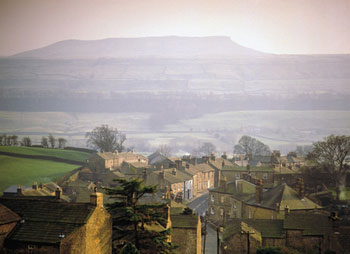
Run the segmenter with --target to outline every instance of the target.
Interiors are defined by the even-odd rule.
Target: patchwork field
[[[85,152],[57,149],[44,148],[32,147],[24,147],[4,146],[0,146],[0,152],[6,152],[20,154],[32,155],[36,155],[51,156],[59,158],[84,162],[86,161],[90,154]]]
[[[29,159],[17,158],[8,156],[4,156],[0,155],[0,193],[2,193],[8,186],[12,185],[16,185],[31,186],[34,181],[41,183],[52,181],[62,176],[66,173],[78,167],[77,165],[68,164],[64,163],[60,163],[44,160]]]

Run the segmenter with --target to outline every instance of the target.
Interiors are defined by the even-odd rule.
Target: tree
[[[44,148],[48,148],[48,138],[43,136],[41,139],[41,144]]]
[[[126,138],[126,136],[118,131],[117,128],[111,128],[110,129],[108,125],[102,125],[99,127],[95,127],[91,132],[87,132],[85,136],[88,138],[87,143],[88,145],[93,147],[94,149],[98,149],[101,151],[108,152],[112,152],[116,150],[121,153],[124,149],[123,143],[125,142]]]
[[[28,137],[23,137],[21,143],[22,146],[30,147],[31,145],[31,139]]]
[[[271,152],[269,147],[260,141],[256,139],[246,135],[245,135],[240,138],[239,143],[234,146],[234,153],[237,154],[244,154],[248,156],[259,155],[271,155]]]
[[[48,139],[48,140],[52,149],[53,148],[55,147],[56,140],[52,134],[49,134]]]
[[[172,151],[171,147],[165,144],[163,144],[159,146],[157,150],[158,152],[167,157],[171,156],[171,149]]]
[[[204,143],[196,149],[193,150],[192,153],[193,156],[209,156],[216,151],[216,146],[209,142],[206,142]]]
[[[349,169],[349,165],[347,165],[345,160],[350,154],[350,136],[337,136],[331,135],[326,137],[324,141],[320,141],[313,144],[313,148],[312,152],[308,154],[308,158],[314,162],[319,166],[324,168],[325,170],[330,176],[336,188],[336,199],[339,200],[340,192],[340,186],[345,175],[345,174]]]
[[[174,246],[168,241],[170,233],[169,229],[166,228],[168,223],[167,216],[169,216],[163,212],[168,209],[167,204],[140,204],[139,201],[144,195],[156,193],[156,186],[144,186],[141,179],[132,179],[130,180],[122,179],[115,180],[121,185],[115,188],[106,188],[106,193],[116,200],[114,203],[107,204],[107,208],[112,216],[113,220],[113,244],[114,248],[121,249],[128,248],[132,249],[132,244],[141,254],[156,253],[170,253]],[[161,230],[155,231],[149,228],[152,226],[156,226],[162,225]],[[134,249],[132,253],[137,253]]]
[[[12,135],[11,138],[12,142],[11,140],[11,145],[16,146],[18,145],[18,136],[16,135]]]
[[[58,141],[58,146],[60,149],[64,149],[65,146],[67,142],[67,140],[63,138],[59,138]]]

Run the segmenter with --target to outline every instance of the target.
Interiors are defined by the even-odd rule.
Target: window
[[[220,199],[221,199],[221,203],[224,203],[224,196],[221,196]]]
[[[220,216],[224,216],[224,208],[220,208]]]
[[[248,218],[251,219],[252,218],[252,214],[250,206],[248,209]]]
[[[274,213],[275,212],[271,211],[271,219],[275,219]]]
[[[214,202],[215,200],[214,194],[212,194],[211,197],[211,201]]]
[[[237,209],[235,208],[237,208],[237,203],[235,199],[233,202],[233,208]]]
[[[238,173],[240,172],[236,173],[236,179],[239,180],[240,178],[240,173]]]
[[[263,174],[263,179],[268,179],[268,174],[266,173]]]
[[[210,212],[213,216],[215,214],[214,207],[211,207],[210,210]]]

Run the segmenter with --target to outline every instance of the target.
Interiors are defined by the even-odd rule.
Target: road
[[[186,205],[189,207],[197,214],[201,216],[204,216],[208,208],[208,203],[209,193],[206,193],[195,199]],[[207,224],[207,228],[206,243],[205,254],[215,254],[217,251],[217,237],[216,228],[209,223]],[[202,244],[204,245],[204,234],[202,237]],[[203,248],[204,246],[202,246],[202,250]]]

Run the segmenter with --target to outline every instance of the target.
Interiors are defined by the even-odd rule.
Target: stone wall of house
[[[75,231],[61,242],[60,250],[60,254],[82,254],[80,253],[89,254],[112,254],[112,220],[110,215],[105,209],[101,207],[97,207],[92,214],[88,220],[87,224]]]
[[[263,240],[262,245],[265,246],[277,246],[281,247],[286,246],[286,242],[284,238],[263,238]]]
[[[232,200],[231,195],[223,193],[217,192],[210,192],[209,197],[209,220],[213,221],[215,223],[224,223],[227,218],[231,217],[232,209]]]
[[[97,207],[92,214],[89,219],[87,224],[85,225],[86,229],[86,245],[87,249],[85,253],[88,254],[112,254],[112,219],[109,213],[102,207]]]
[[[278,212],[275,210],[258,207],[255,206],[245,205],[243,209],[243,216],[244,218],[255,219],[276,219],[278,216]]]
[[[221,245],[221,253],[226,254],[240,254],[244,253],[244,254],[248,253],[248,241],[247,237],[249,237],[245,234],[241,234],[237,233],[227,241]],[[250,249],[249,254],[255,254],[256,252],[257,247],[262,245],[260,244],[262,244],[260,240],[256,238],[251,235],[249,239],[249,243]]]
[[[199,225],[195,228],[172,228],[172,235],[171,239],[175,246],[179,246],[172,252],[175,254],[201,254],[201,226],[199,221]]]
[[[325,245],[323,241],[322,237],[312,236],[304,236],[302,235],[302,231],[296,230],[288,230],[286,234],[286,243],[287,247],[291,247],[305,253],[311,254],[315,254],[319,253],[319,248],[324,249]]]

